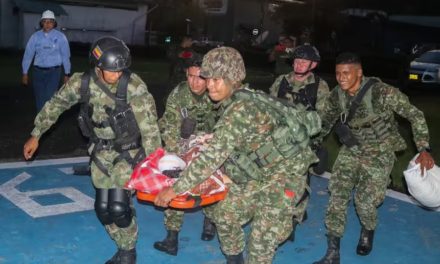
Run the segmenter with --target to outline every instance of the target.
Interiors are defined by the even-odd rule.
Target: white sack
[[[424,206],[433,208],[440,206],[440,168],[436,165],[431,169],[425,172],[425,173],[422,177],[421,171],[420,164],[416,164],[415,159],[419,156],[417,155],[409,162],[408,169],[404,171],[405,180],[406,180],[409,192],[414,198]]]

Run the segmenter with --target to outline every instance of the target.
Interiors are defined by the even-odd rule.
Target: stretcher
[[[198,196],[190,195],[180,195],[175,198],[169,203],[169,207],[180,209],[189,209],[194,208],[200,206],[204,206],[212,204],[225,199],[228,191],[227,189],[224,191],[210,195],[203,195]],[[154,202],[157,194],[153,194],[145,192],[137,191],[137,199],[141,201]]]

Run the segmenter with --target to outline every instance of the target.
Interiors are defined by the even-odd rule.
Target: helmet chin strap
[[[102,69],[98,67],[96,67],[96,68],[98,72],[98,76],[101,81],[105,84],[109,85],[111,83],[106,82],[108,81],[106,80]]]
[[[298,77],[303,77],[310,73],[311,71],[312,70],[308,70],[304,72],[303,73],[295,71],[294,70],[295,75],[300,76]]]

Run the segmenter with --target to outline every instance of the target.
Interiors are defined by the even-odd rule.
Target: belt
[[[54,66],[50,67],[39,67],[41,66],[34,65],[35,68],[42,70],[49,70],[56,69],[61,67],[61,65]]]

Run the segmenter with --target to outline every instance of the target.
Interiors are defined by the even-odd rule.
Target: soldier
[[[170,60],[169,77],[171,87],[174,87],[186,79],[185,72],[185,66],[188,60],[190,60],[195,53],[193,49],[193,41],[192,36],[186,35],[182,37],[181,41],[178,46],[174,46],[170,48],[167,55]]]
[[[292,36],[283,36],[285,35],[279,37],[279,43],[270,51],[269,55],[268,60],[275,63],[274,72],[275,76],[288,73],[291,69],[291,57],[296,45],[296,38]]]
[[[179,143],[181,139],[189,138],[190,135],[199,132],[211,133],[215,123],[215,119],[216,115],[213,102],[209,98],[206,88],[206,82],[204,78],[200,77],[200,68],[202,61],[202,56],[194,52],[192,59],[187,61],[186,71],[187,81],[181,82],[171,93],[167,101],[166,109],[164,115],[159,121],[159,125],[161,132],[167,151],[178,153],[182,151],[179,147]],[[178,250],[178,236],[183,220],[184,211],[171,209],[165,210],[165,225],[167,232],[167,237],[162,241],[155,242],[154,247],[159,250],[167,253],[171,255],[176,255]],[[202,209],[206,216],[204,222],[203,231],[201,237],[202,240],[209,241],[213,239],[215,235],[215,227],[208,216],[212,210],[212,206],[207,206]]]
[[[38,148],[40,138],[56,121],[61,114],[75,104],[82,103],[79,120],[79,124],[83,134],[89,138],[89,153],[91,157],[91,172],[93,184],[96,189],[95,210],[98,218],[117,245],[118,251],[106,264],[114,264],[118,263],[130,264],[136,262],[136,245],[138,229],[130,191],[123,189],[125,183],[130,177],[132,169],[146,154],[154,150],[161,145],[155,103],[145,84],[139,76],[128,71],[131,61],[130,51],[123,41],[113,37],[104,37],[99,39],[92,45],[90,53],[90,60],[95,66],[90,72],[80,73],[75,73],[68,82],[64,85],[40,111],[35,120],[35,126],[30,137],[25,144],[23,153],[26,160],[30,159]]]
[[[301,104],[311,111],[321,111],[325,100],[329,93],[329,88],[325,80],[324,80],[312,72],[317,66],[320,61],[320,56],[318,51],[314,46],[308,45],[303,45],[296,48],[293,53],[293,61],[292,65],[293,69],[290,73],[281,75],[277,78],[270,88],[270,95],[285,99],[295,104]],[[304,196],[296,207],[293,219],[293,231],[289,240],[294,241],[296,226],[307,219],[307,215],[306,208],[308,204],[309,198],[308,190],[306,190]],[[320,163],[316,165],[312,168],[313,172],[317,174],[322,174],[326,168],[327,151],[319,145],[315,145],[314,149],[320,159]],[[310,177],[309,172],[306,176],[309,184]]]
[[[291,232],[292,204],[296,203],[304,190],[306,182],[303,176],[311,163],[318,161],[315,155],[308,146],[308,142],[304,142],[296,137],[300,135],[304,138],[310,133],[316,133],[320,128],[320,120],[316,112],[308,112],[294,108],[288,117],[294,119],[290,124],[297,126],[294,130],[286,127],[278,113],[273,111],[269,104],[260,100],[265,94],[250,90],[247,85],[242,84],[245,74],[244,62],[239,52],[229,47],[220,47],[212,50],[205,55],[202,64],[201,76],[206,78],[210,98],[218,103],[220,118],[214,128],[213,137],[208,148],[184,171],[178,181],[170,188],[164,190],[156,196],[155,204],[166,207],[171,199],[188,190],[211,175],[216,169],[223,165],[232,182],[228,183],[229,193],[224,200],[215,205],[212,219],[216,225],[221,247],[228,264],[243,263],[243,253],[245,246],[245,237],[242,225],[252,220],[250,235],[247,246],[248,251],[246,263],[271,263],[278,245],[286,239]],[[306,117],[308,122],[299,122]],[[306,129],[303,124],[311,125]]]
[[[318,110],[322,109],[322,104],[329,92],[329,88],[325,80],[324,80],[312,72],[318,65],[321,59],[318,51],[314,46],[308,45],[303,45],[296,48],[293,53],[292,70],[288,73],[280,75],[277,78],[270,88],[270,94],[276,97],[283,98],[295,104],[301,103],[309,110]]]
[[[334,165],[328,187],[330,196],[325,222],[327,229],[328,248],[325,256],[314,264],[335,264],[340,263],[340,239],[344,232],[347,208],[353,188],[355,190],[354,201],[362,227],[356,251],[358,255],[367,255],[372,251],[374,233],[377,223],[377,207],[381,205],[384,200],[391,171],[396,157],[394,152],[405,149],[406,145],[398,130],[398,126],[394,116],[394,112],[409,120],[411,124],[415,143],[420,154],[416,161],[421,164],[422,171],[433,167],[434,161],[430,154],[428,128],[423,113],[410,103],[407,97],[397,89],[383,82],[377,78],[364,77],[360,59],[355,53],[342,53],[336,59],[336,77],[338,84],[331,92],[324,105],[322,117],[323,127],[320,137],[327,135],[335,123],[335,131],[343,145]]]

